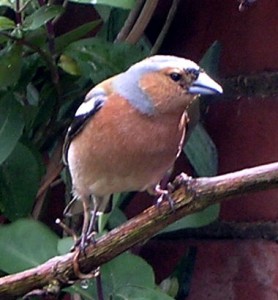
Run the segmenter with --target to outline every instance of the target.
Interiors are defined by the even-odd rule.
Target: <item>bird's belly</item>
[[[73,185],[79,195],[87,196],[92,194],[102,196],[119,192],[136,191],[142,191],[158,183],[172,166],[176,158],[177,151],[172,151],[172,153],[158,153],[148,153],[148,151],[141,153],[136,153],[134,157],[134,152],[129,154],[127,150],[121,157],[110,152],[106,160],[96,154],[95,154],[88,165],[87,160],[80,160],[71,159],[71,155],[69,155],[69,163],[71,170]],[[75,150],[71,147],[70,152]],[[118,161],[114,158],[118,156]]]
[[[121,115],[111,116],[109,126],[97,119],[98,115],[84,128],[82,135],[78,135],[72,142],[69,148],[68,155],[69,166],[74,188],[78,197],[86,196],[93,194],[102,196],[119,192],[132,191],[142,191],[160,182],[164,175],[173,165],[177,155],[184,132],[184,126],[180,125],[181,116],[167,120],[165,116],[159,120],[152,121],[147,118],[142,121],[138,127],[136,118],[142,118],[131,113],[129,120],[125,114],[121,119]]]

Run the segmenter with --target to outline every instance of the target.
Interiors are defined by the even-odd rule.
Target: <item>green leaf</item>
[[[96,21],[89,22],[82,25],[69,32],[66,33],[60,36],[55,39],[56,51],[58,53],[59,53],[65,49],[69,44],[74,42],[80,39],[93,30],[101,23],[100,20],[94,20]]]
[[[71,237],[64,237],[66,238],[59,239],[58,242],[57,248],[59,255],[63,255],[69,252],[73,246],[74,244],[73,238]]]
[[[194,128],[184,148],[184,150],[190,162],[198,176],[214,176],[217,174],[218,166],[218,156],[216,147],[204,128],[199,122]]]
[[[91,38],[78,41],[71,44],[65,49],[64,55],[68,56],[75,60],[79,67],[81,73],[84,77],[92,80],[94,84],[96,84],[101,81],[126,69],[132,64],[144,58],[147,54],[139,48],[132,45],[121,43],[113,44],[98,38]]]
[[[31,82],[27,84],[26,89],[26,96],[28,103],[29,104],[33,106],[38,106],[39,102],[39,93],[35,86]]]
[[[3,45],[10,41],[9,37],[1,35],[0,36],[0,44]]]
[[[209,224],[216,220],[218,218],[220,210],[220,205],[218,204],[214,204],[201,211],[187,216],[175,222],[167,227],[162,231],[159,233],[166,233],[170,232],[184,229],[189,228],[196,228],[204,226]]]
[[[0,230],[0,269],[10,274],[22,271],[29,268],[34,267],[57,255],[57,244],[58,238],[51,230],[41,223],[30,219],[21,219],[8,225],[1,225]]]
[[[115,228],[119,226],[128,220],[127,219],[126,215],[123,212],[122,210],[117,207],[116,207],[112,210],[111,214],[109,218],[109,227],[110,229]]]
[[[115,193],[117,194],[113,194],[113,201],[112,199],[113,206],[112,211],[108,213],[103,214],[105,213],[99,215],[98,222],[98,229],[101,234],[104,230],[108,222],[109,226],[107,226],[111,229],[116,227],[120,225],[125,222],[127,218],[126,217],[122,210],[119,209],[119,206],[125,193]]]
[[[0,164],[2,164],[12,152],[22,134],[24,126],[23,116],[22,112],[22,108],[18,102],[15,99],[14,95],[12,93],[8,93],[0,99],[0,142],[1,146],[0,151]]]
[[[94,7],[101,18],[104,22],[108,21],[110,16],[111,10],[113,10],[113,7],[102,5],[95,5]]]
[[[32,82],[35,84],[34,76],[35,78],[38,71],[38,69],[42,68],[44,62],[42,61],[40,56],[36,53],[24,57],[22,64],[21,73],[17,83],[16,88],[17,90],[22,91],[21,93],[25,98],[26,88]],[[39,77],[40,83],[42,79],[42,77],[41,72]]]
[[[26,32],[24,32],[24,39],[26,42],[43,49],[44,50],[49,50],[48,45],[47,31],[45,27],[41,27],[35,30],[30,30]],[[29,53],[33,53],[33,50],[29,49],[26,48],[27,52]],[[41,59],[40,55],[39,58],[40,59],[42,63],[43,62]],[[35,52],[34,53],[35,55],[39,55]],[[26,56],[27,59],[30,57]]]
[[[113,43],[118,34],[124,25],[128,16],[129,12],[128,10],[124,10],[119,8],[115,8],[107,6],[101,5],[96,5],[95,7],[102,17],[104,21],[104,23],[100,30],[98,31],[97,36],[98,38],[102,38],[107,41]],[[106,11],[105,8],[107,8],[111,11]]]
[[[170,295],[172,295],[177,299],[186,299],[189,293],[195,265],[197,252],[197,246],[189,246],[184,255],[176,266],[172,274],[167,278],[161,282],[160,286],[165,292],[165,287],[168,291],[166,292]]]
[[[78,65],[75,60],[70,57],[66,55],[61,55],[59,60],[59,64],[58,64],[60,68],[61,68],[67,73],[74,76],[81,75],[81,73]]]
[[[22,47],[19,45],[12,44],[14,45],[8,46],[0,51],[0,88],[6,88],[6,87],[14,85],[18,80],[20,75],[22,63],[21,51]]]
[[[119,290],[117,295],[114,300],[173,300],[175,299],[171,297],[164,293],[159,289],[155,289],[145,288],[134,286],[128,286]]]
[[[14,12],[15,5],[15,1],[9,0],[1,0],[0,3],[0,14],[2,15],[11,14],[11,10],[12,8]]]
[[[142,258],[126,252],[101,267],[101,272],[104,294],[104,299],[138,299],[168,300],[172,299],[160,291],[155,284],[153,270]],[[86,299],[97,299],[96,292],[95,280],[86,281],[86,285],[83,283],[74,285],[70,290],[72,292],[76,292]]]
[[[42,163],[40,163],[36,153],[26,146],[20,143],[18,143],[13,151],[8,158],[2,165],[0,168],[0,202],[4,208],[3,214],[11,220],[15,220],[29,215],[32,209],[34,201],[39,185],[40,180]]]
[[[177,295],[179,287],[179,285],[178,281],[176,277],[172,277],[170,278],[165,278],[160,284],[160,286],[161,290],[168,294],[170,296],[175,297]]]
[[[217,41],[215,41],[206,52],[199,63],[201,67],[205,69],[208,74],[212,76],[216,76],[217,75],[220,57],[221,51],[221,46],[219,42]]]
[[[12,29],[16,26],[15,25],[14,21],[6,17],[2,16],[0,16],[0,30],[5,30]]]
[[[92,4],[101,4],[110,6],[117,7],[125,9],[129,9],[133,8],[133,7],[136,2],[136,0],[116,0],[118,1],[112,0],[70,0],[70,1],[75,3]]]
[[[45,5],[36,10],[34,13],[25,18],[23,25],[24,25],[25,29],[31,30],[35,30],[44,25],[45,25],[45,23],[58,16],[64,12],[64,8],[62,6],[54,5]]]
[[[44,80],[44,84],[40,90],[40,103],[38,107],[38,112],[37,112],[35,120],[33,120],[33,128],[39,127],[42,124],[46,124],[49,120],[50,119],[53,112],[53,108],[54,108],[56,102],[57,96],[55,89],[52,83],[48,81]],[[40,134],[44,135],[44,131]]]

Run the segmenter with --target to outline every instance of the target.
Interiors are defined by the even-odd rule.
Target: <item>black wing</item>
[[[67,156],[69,147],[71,142],[78,133],[81,132],[88,120],[93,116],[100,110],[104,103],[107,97],[106,93],[102,90],[95,90],[93,89],[87,96],[84,102],[80,106],[76,112],[74,119],[71,125],[68,129],[63,147],[63,161],[66,166],[68,163]]]

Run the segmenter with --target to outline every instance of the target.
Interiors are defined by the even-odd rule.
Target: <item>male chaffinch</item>
[[[74,196],[83,201],[84,219],[82,232],[83,244],[90,233],[96,217],[96,212],[103,212],[107,207],[111,194],[120,192],[148,190],[163,197],[168,192],[161,189],[159,184],[164,176],[172,167],[181,150],[188,121],[187,110],[189,106],[199,94],[207,94],[222,93],[222,87],[214,81],[196,64],[189,60],[173,56],[156,55],[143,60],[133,65],[126,71],[102,82],[89,91],[84,101],[77,110],[72,124],[69,128],[66,137],[64,149],[64,155],[65,161],[68,165],[72,180]],[[89,227],[90,211],[92,205],[91,225]]]

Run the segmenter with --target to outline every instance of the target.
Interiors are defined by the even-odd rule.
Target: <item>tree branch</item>
[[[168,225],[181,218],[189,214],[202,210],[212,204],[220,202],[232,196],[254,191],[269,189],[278,187],[278,162],[223,175],[207,178],[206,177],[194,179],[185,175],[180,175],[174,180],[175,190],[172,194],[175,210],[173,212],[167,201],[164,201],[159,208],[152,206],[139,215],[131,219],[124,224],[113,230],[104,236],[97,240],[96,245],[89,246],[86,250],[86,255],[81,256],[79,260],[80,266],[82,272],[89,272],[133,246],[150,238]],[[11,299],[17,296],[23,295],[35,289],[42,289],[54,283],[62,288],[71,284],[77,279],[73,271],[72,261],[75,253],[69,253],[65,255],[54,257],[45,263],[35,268],[16,274],[0,278],[0,299]]]

